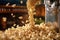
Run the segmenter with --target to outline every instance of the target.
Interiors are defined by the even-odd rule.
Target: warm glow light
[[[20,3],[23,4],[23,0],[21,0]]]
[[[5,23],[7,19],[8,18],[4,17],[2,19]]]

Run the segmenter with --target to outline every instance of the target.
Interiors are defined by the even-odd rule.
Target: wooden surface
[[[10,8],[10,9],[14,8],[12,9],[17,8],[23,8],[24,9],[25,8],[26,10],[26,6],[16,6],[14,7],[10,6],[0,5],[0,8]]]
[[[0,6],[0,13],[21,13],[19,12],[27,13],[28,12],[26,6],[16,6],[14,7],[10,6],[6,6],[2,5],[4,6]]]

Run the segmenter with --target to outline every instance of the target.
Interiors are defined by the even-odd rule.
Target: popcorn
[[[16,26],[16,24],[13,24],[13,26]]]
[[[7,3],[6,6],[9,6],[10,3]]]
[[[30,27],[29,24],[25,24],[25,26],[15,28],[11,27],[13,28],[9,28],[9,30],[6,30],[6,31],[2,33],[1,31],[0,36],[1,34],[0,39],[6,40],[5,39],[7,38],[11,40],[52,40],[57,39],[55,40],[60,40],[60,33],[57,33],[55,29],[55,28],[50,29],[52,28],[50,27],[55,27],[55,25],[50,25],[51,23],[48,24],[42,23],[40,25],[36,26],[33,27],[35,28]],[[52,22],[52,24],[53,24],[53,23]],[[43,25],[42,26],[42,24],[43,24]],[[2,38],[3,37],[5,38]]]
[[[50,22],[49,23],[42,23],[39,25],[34,24],[34,26],[31,27],[30,25],[32,25],[34,20],[33,20],[34,18],[33,18],[32,12],[31,15],[28,16],[33,19],[30,19],[30,22],[32,22],[31,24],[25,24],[25,26],[21,26],[20,28],[18,24],[17,28],[14,28],[14,27],[10,28],[8,30],[5,30],[5,32],[2,33],[0,33],[0,40],[5,40],[7,38],[8,40],[60,40],[60,33],[59,32],[57,33],[56,29],[57,29],[56,25],[53,25],[54,23],[50,23]],[[36,3],[36,1],[38,2],[38,1],[40,1],[40,0],[33,0],[33,1],[32,0],[28,0],[28,4],[27,7],[30,7],[28,8],[29,11],[29,8],[32,8],[31,12],[33,10]],[[23,24],[25,23],[22,21]],[[15,7],[15,5],[12,6]],[[2,38],[2,35],[3,35],[3,38]],[[33,2],[34,2],[34,3]],[[32,16],[32,17],[31,17]],[[3,34],[4,34],[4,35]]]
[[[4,17],[2,19],[5,23],[7,19],[8,18]]]
[[[22,19],[24,18],[21,16],[17,18]]]
[[[15,7],[16,5],[17,4],[13,4],[12,7]]]
[[[24,21],[21,21],[22,24],[24,24]]]

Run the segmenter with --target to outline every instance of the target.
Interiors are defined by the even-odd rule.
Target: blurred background
[[[28,16],[28,11],[26,5],[26,1],[28,0],[0,0],[0,30],[3,30],[13,27],[17,28],[16,27],[24,25],[28,23],[29,23],[28,17],[29,15]],[[35,13],[38,13],[34,15],[36,25],[37,24],[41,24],[39,23],[44,22],[45,18],[45,9],[44,0],[41,0],[41,4],[37,6],[36,7]]]

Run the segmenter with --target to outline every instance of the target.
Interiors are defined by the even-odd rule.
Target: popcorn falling
[[[36,4],[41,1],[39,0],[32,0],[34,1],[30,0],[27,0],[27,6],[29,17],[30,26],[33,27],[35,23],[34,21],[34,17],[32,16],[34,16],[34,12]]]

